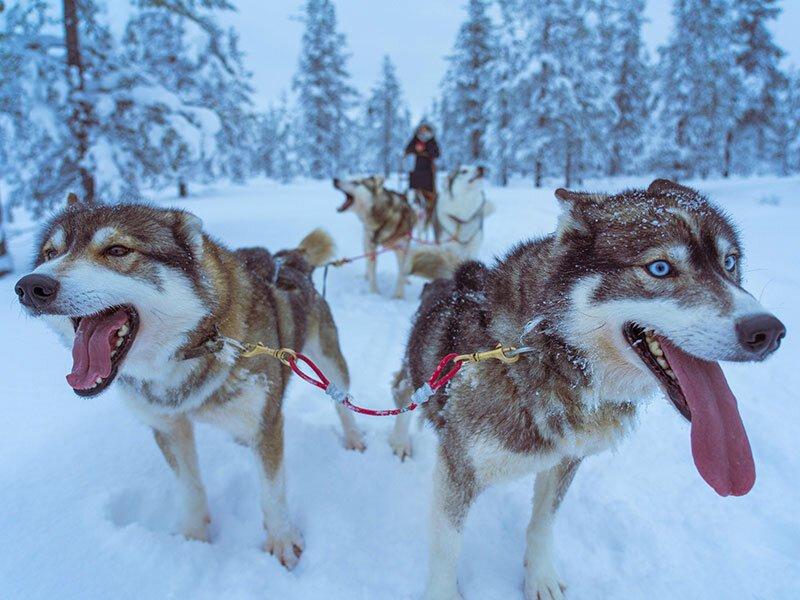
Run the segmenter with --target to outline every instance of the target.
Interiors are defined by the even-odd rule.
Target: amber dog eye
[[[47,261],[51,260],[58,254],[56,250],[52,248],[48,248],[44,253],[44,257]]]
[[[126,247],[119,245],[115,245],[110,247],[105,250],[105,255],[113,257],[122,257],[129,254],[133,251]]]

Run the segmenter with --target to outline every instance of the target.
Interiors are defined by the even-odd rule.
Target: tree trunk
[[[724,178],[728,178],[730,176],[731,164],[731,157],[733,136],[732,131],[729,130],[726,135],[725,141],[723,163],[723,167],[722,174]]]
[[[78,170],[83,190],[83,201],[89,204],[93,204],[95,200],[95,182],[93,173],[86,167],[85,161],[89,146],[89,129],[92,123],[92,106],[84,99],[85,85],[84,68],[81,58],[79,34],[79,18],[76,0],[64,0],[64,25],[67,56],[67,79],[69,86],[69,100],[73,108],[68,124],[72,136],[75,141],[74,156],[75,164]]]
[[[566,145],[565,159],[564,174],[564,187],[568,189],[571,185],[572,165],[572,144],[568,141]]]
[[[186,198],[189,194],[188,189],[188,185],[186,181],[181,178],[178,182],[178,196],[181,198]]]

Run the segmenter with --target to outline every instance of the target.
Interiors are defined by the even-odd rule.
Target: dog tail
[[[451,278],[464,260],[447,248],[438,247],[440,248],[417,248],[412,250],[409,260],[409,274],[417,275],[430,280],[441,278]]]
[[[299,244],[298,249],[303,255],[304,259],[313,267],[317,267],[327,262],[333,257],[335,250],[335,244],[333,239],[325,230],[318,228],[309,233]]]

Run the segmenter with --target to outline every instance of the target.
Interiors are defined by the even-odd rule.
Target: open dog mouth
[[[349,194],[345,193],[345,200],[342,205],[337,208],[337,212],[343,212],[349,209],[353,204],[355,200],[354,196]]]
[[[131,305],[111,307],[95,314],[71,318],[75,329],[75,337],[72,350],[73,362],[72,372],[65,378],[78,396],[87,397],[98,395],[112,383],[117,374],[119,368],[131,347],[138,331],[139,315]]]
[[[628,343],[656,378],[677,410],[691,423],[691,443],[694,462],[703,479],[720,495],[744,495],[753,487],[755,480],[755,468],[751,449],[735,398],[718,363],[701,359],[687,353],[651,329],[628,323],[622,329]]]
[[[674,406],[686,420],[691,422],[692,418],[691,412],[676,376],[667,359],[660,342],[652,329],[646,329],[629,323],[624,329],[624,333],[628,342],[659,382]]]

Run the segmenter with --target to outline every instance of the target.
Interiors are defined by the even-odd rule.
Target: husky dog
[[[742,288],[742,250],[736,230],[726,217],[697,191],[666,180],[655,180],[647,190],[631,190],[612,196],[556,190],[563,211],[555,234],[519,245],[490,269],[474,261],[463,264],[452,280],[436,280],[425,288],[401,369],[393,382],[396,405],[407,406],[411,391],[421,386],[443,355],[507,343],[529,347],[515,365],[495,361],[466,364],[445,391],[440,390],[426,407],[426,416],[438,432],[439,443],[434,485],[427,598],[441,600],[458,598],[456,571],[462,529],[471,503],[482,490],[503,479],[537,472],[531,522],[528,526],[524,591],[527,600],[562,598],[563,590],[553,567],[553,518],[583,457],[608,449],[633,428],[640,405],[659,389],[691,425],[691,445],[695,464],[702,478],[720,495],[744,495],[754,485],[755,469],[749,443],[732,393],[717,361],[761,361],[777,349],[785,333],[784,325]],[[400,457],[409,456],[408,415],[401,416],[390,441]]]
[[[143,422],[153,428],[155,440],[177,477],[184,508],[182,532],[189,539],[208,540],[209,511],[199,470],[192,422],[206,422],[226,430],[237,441],[253,449],[259,472],[263,521],[269,538],[265,548],[289,569],[297,563],[303,548],[302,536],[289,520],[285,486],[282,402],[290,372],[270,357],[243,358],[222,344],[223,336],[239,340],[258,341],[272,347],[308,348],[338,385],[348,386],[349,378],[331,311],[310,280],[311,270],[332,255],[333,242],[323,230],[315,230],[294,249],[272,255],[263,247],[230,251],[203,233],[201,220],[188,212],[137,205],[98,206],[72,205],[51,220],[42,233],[33,271],[15,285],[21,303],[31,315],[44,317],[72,349],[73,367],[66,381],[78,396],[95,397],[117,381],[124,400]],[[351,413],[338,406],[347,447],[362,450],[364,445]]]
[[[336,211],[344,212],[352,208],[364,226],[364,251],[367,255],[367,267],[366,276],[369,283],[371,292],[378,293],[376,274],[376,252],[380,246],[393,249],[398,263],[398,274],[394,298],[403,298],[406,279],[405,271],[410,239],[417,217],[413,209],[404,195],[384,187],[384,177],[373,176],[362,179],[346,180],[334,179],[332,184],[346,195],[345,201]]]
[[[480,166],[459,166],[448,175],[446,183],[438,197],[433,224],[436,240],[442,243],[435,247],[418,247],[411,250],[409,258],[409,273],[432,279],[443,277],[450,277],[461,263],[471,258],[475,258],[483,240],[484,218],[491,213],[493,207],[486,198],[483,188],[484,168]]]

